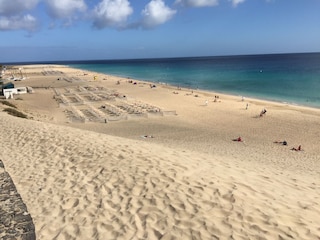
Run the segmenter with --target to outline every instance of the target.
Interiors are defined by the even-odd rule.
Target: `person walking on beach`
[[[260,114],[260,117],[264,116],[266,114],[267,110],[265,109],[263,109]]]

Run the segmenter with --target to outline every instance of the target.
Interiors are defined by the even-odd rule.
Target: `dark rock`
[[[0,239],[7,240],[15,239],[30,240],[36,240],[35,228],[31,216],[28,212],[27,208],[23,201],[14,184],[9,174],[6,172],[2,161],[0,159]]]

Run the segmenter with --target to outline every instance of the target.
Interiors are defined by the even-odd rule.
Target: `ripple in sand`
[[[62,204],[63,204],[63,208],[67,210],[73,208],[77,207],[79,203],[79,199],[77,198],[69,198],[65,200],[64,200]]]

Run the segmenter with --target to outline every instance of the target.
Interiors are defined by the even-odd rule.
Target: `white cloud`
[[[235,7],[239,4],[244,2],[246,0],[229,0],[231,1],[233,6]]]
[[[162,0],[153,0],[147,4],[142,12],[143,18],[142,25],[147,28],[151,28],[164,23],[171,19],[176,13],[176,10],[171,9],[167,6],[165,4]]]
[[[87,14],[88,9],[93,3],[97,5],[90,9],[92,15],[93,26],[99,29],[110,27],[126,29],[133,28],[152,28],[165,23],[169,21],[178,12],[165,4],[165,0],[149,0],[149,2],[144,8],[141,13],[143,19],[128,24],[128,19],[132,14],[134,10],[130,4],[130,0],[0,0],[0,30],[15,30],[22,29],[30,31],[34,31],[38,25],[37,19],[31,15],[31,11],[37,10],[37,13],[40,8],[36,9],[40,2],[44,3],[50,16],[55,19],[63,19],[65,27],[71,25],[78,16],[79,12]],[[211,7],[219,4],[219,0],[175,0],[175,4],[186,7]],[[247,0],[227,0],[235,7]],[[264,0],[268,2],[273,0]],[[56,25],[51,25],[50,28]]]
[[[107,27],[123,27],[126,23],[127,19],[133,12],[133,10],[128,0],[102,0],[94,9],[94,20],[93,25],[97,28],[101,29]]]
[[[29,31],[33,31],[36,30],[38,24],[36,19],[32,16],[28,14],[21,17],[13,16],[15,17],[1,17],[0,20],[0,30],[17,30],[21,29]]]
[[[218,5],[219,1],[220,0],[176,0],[175,3],[176,4],[181,5],[187,7],[209,7]]]
[[[24,11],[32,9],[37,5],[40,0],[0,0],[0,15],[3,16],[13,16],[18,14]]]
[[[74,14],[77,12],[83,12],[85,11],[87,7],[84,1],[85,0],[46,0],[46,2],[48,9],[50,15],[55,18],[64,19],[72,19]]]

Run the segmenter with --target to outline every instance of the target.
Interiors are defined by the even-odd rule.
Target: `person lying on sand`
[[[242,142],[243,142],[242,138],[239,136],[238,138],[234,139],[233,140],[233,141]]]
[[[274,143],[282,144],[283,145],[287,145],[287,141],[285,140],[283,141],[274,141]]]
[[[294,147],[290,150],[298,151],[302,151],[301,146],[300,144],[297,148]]]
[[[154,136],[150,135],[145,135],[141,137],[145,138],[154,138]]]

